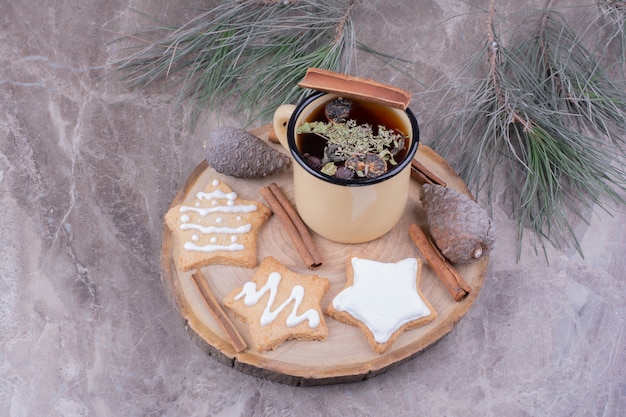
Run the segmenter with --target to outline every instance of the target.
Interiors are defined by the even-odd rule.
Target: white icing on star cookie
[[[242,291],[233,299],[236,301],[244,297],[244,304],[248,306],[254,306],[269,290],[270,294],[266,306],[260,318],[260,322],[261,326],[266,326],[272,323],[285,308],[293,301],[293,306],[291,312],[284,322],[289,327],[295,327],[303,321],[308,320],[310,329],[318,326],[320,322],[320,317],[317,311],[313,309],[309,309],[300,315],[296,314],[298,309],[302,303],[305,293],[303,285],[296,285],[291,288],[290,296],[280,305],[272,311],[272,308],[275,302],[279,284],[280,284],[282,277],[280,273],[274,271],[269,274],[266,284],[257,291],[257,284],[251,281],[244,284]]]
[[[427,301],[420,296],[418,281],[421,270],[421,264],[416,258],[408,258],[395,263],[386,263],[353,257],[350,262],[353,273],[352,282],[333,299],[329,314],[341,321],[352,324],[350,318],[361,323],[371,335],[375,345],[381,345],[379,349],[385,351],[402,331],[433,320],[436,314]]]
[[[312,341],[324,340],[328,332],[320,305],[322,298],[330,286],[328,279],[313,275],[302,275],[290,270],[273,257],[265,257],[251,280],[246,282],[240,287],[233,289],[223,300],[223,306],[248,325],[252,344],[256,350],[263,352],[274,349],[287,340]]]

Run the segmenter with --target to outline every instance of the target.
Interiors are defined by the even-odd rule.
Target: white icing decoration
[[[405,324],[423,317],[429,316],[431,312],[420,296],[417,289],[417,272],[418,266],[416,258],[408,258],[396,263],[384,263],[355,257],[351,260],[354,273],[353,285],[344,289],[332,301],[335,310],[347,312],[358,320],[363,322],[372,333],[377,343],[384,343],[388,341],[392,334]]]
[[[214,187],[218,185],[219,185],[219,180],[215,179],[212,182],[212,186],[214,186]]]
[[[261,327],[271,324],[284,309],[294,300],[294,305],[289,316],[286,320],[286,326],[291,327],[296,326],[305,320],[308,320],[310,329],[318,326],[320,322],[320,318],[318,312],[314,309],[307,310],[302,315],[298,316],[296,312],[304,297],[304,287],[300,285],[295,285],[292,289],[290,297],[272,312],[271,309],[274,303],[276,297],[277,289],[282,277],[278,272],[270,273],[264,286],[258,291],[256,290],[257,286],[255,282],[246,282],[243,287],[241,292],[234,298],[236,301],[244,297],[244,304],[248,306],[253,306],[260,300],[267,291],[270,291],[268,302],[260,318]]]
[[[237,193],[233,192],[226,193],[218,189],[211,192],[198,192],[196,196],[199,200],[206,199],[206,200],[221,199],[235,200],[237,197]]]
[[[239,239],[238,238],[236,235],[232,235],[230,240],[234,243],[235,242]]]
[[[198,213],[200,216],[204,217],[209,214],[217,212],[228,213],[249,213],[257,210],[257,205],[235,205],[233,206],[218,206],[210,208],[203,207],[199,207],[181,206],[179,211],[184,213],[191,211]]]
[[[236,204],[237,194],[234,192],[226,192],[216,189],[210,192],[198,192],[196,195],[198,200],[210,200],[210,204],[214,207],[202,207],[199,201],[195,202],[194,207],[190,206],[181,206],[179,210],[182,213],[195,212],[203,218],[212,213],[248,213],[256,211],[258,207],[254,204],[242,205],[244,204]],[[181,217],[181,221],[180,230],[187,230],[194,229],[204,234],[227,234],[231,235],[244,234],[250,232],[252,228],[251,224],[245,224],[238,227],[212,226],[205,226],[194,223],[190,223],[190,216],[184,213]],[[217,237],[210,237],[210,245],[200,245],[193,243],[198,241],[199,237],[194,234],[190,239],[194,242],[186,242],[183,246],[184,250],[193,251],[210,252],[222,250],[235,251],[244,250],[244,245],[236,243],[238,239],[236,236],[231,236],[231,245],[216,245],[218,240]],[[223,223],[223,217],[218,217],[214,220],[218,224]],[[220,184],[218,180],[213,180],[212,184],[214,187]],[[227,200],[225,204],[219,203],[218,199]],[[236,220],[241,221],[242,217],[238,215]]]
[[[241,226],[235,227],[227,227],[207,226],[203,226],[198,224],[192,223],[187,223],[180,225],[180,230],[188,230],[193,229],[197,230],[202,233],[207,234],[242,234],[250,232],[252,227],[251,224],[246,224]]]
[[[210,252],[218,251],[222,250],[229,251],[238,251],[244,249],[243,245],[234,243],[229,245],[216,245],[212,244],[201,246],[195,244],[191,242],[185,242],[184,247],[185,250],[193,251]]]

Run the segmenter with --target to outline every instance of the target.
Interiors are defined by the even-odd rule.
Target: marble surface
[[[307,388],[287,386],[242,374],[215,361],[191,340],[168,301],[160,280],[159,259],[163,217],[172,199],[198,161],[203,136],[213,127],[241,122],[232,114],[210,115],[196,131],[188,130],[189,108],[177,107],[172,92],[160,85],[141,92],[129,90],[106,65],[125,52],[116,38],[151,24],[137,9],[171,23],[185,22],[204,1],[161,2],[145,0],[31,2],[15,0],[0,0],[0,325],[0,416],[268,416],[291,415],[359,416],[618,416],[626,414],[626,329],[625,274],[626,207],[613,207],[613,217],[600,211],[577,229],[586,255],[585,260],[572,251],[549,248],[550,265],[533,252],[533,237],[527,232],[521,261],[516,263],[516,226],[499,204],[493,210],[499,236],[483,290],[471,310],[448,336],[409,362],[371,380],[353,384]],[[455,66],[478,46],[484,31],[486,0],[472,6],[457,0],[410,2],[368,0],[355,9],[359,38],[374,48],[402,54],[412,62],[415,81],[382,64],[370,55],[360,52],[358,74],[420,92],[437,77],[453,77]],[[497,3],[501,14],[545,5],[543,1]],[[563,8],[569,14],[596,12],[591,9]]]

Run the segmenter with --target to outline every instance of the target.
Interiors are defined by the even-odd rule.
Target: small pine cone
[[[486,211],[469,197],[457,191],[434,184],[424,184],[420,198],[426,213],[426,218],[431,235],[435,243],[445,257],[452,263],[463,264],[474,262],[487,254],[492,248],[495,241],[495,228]]]
[[[214,130],[210,133],[204,145],[206,159],[215,170],[223,174],[239,178],[260,178],[284,172],[291,167],[291,159],[286,155],[273,148],[263,140],[241,129],[230,127],[222,127]]]

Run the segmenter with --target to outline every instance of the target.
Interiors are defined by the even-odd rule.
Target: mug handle
[[[292,115],[296,108],[296,106],[292,104],[286,104],[278,107],[275,112],[273,119],[273,126],[275,133],[281,144],[285,149],[289,150],[287,138],[287,129],[289,121]]]

